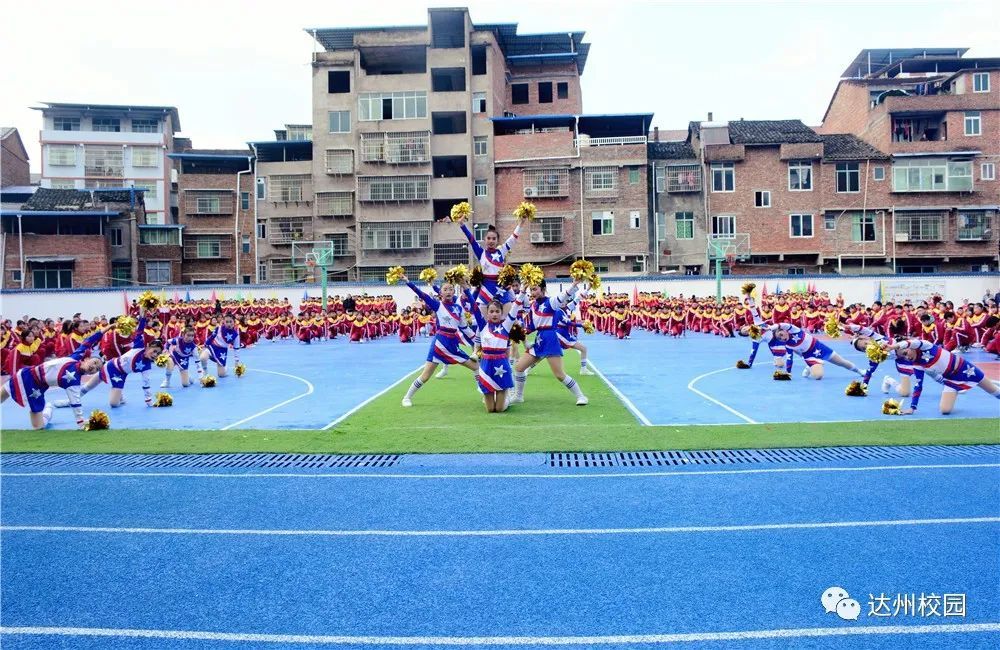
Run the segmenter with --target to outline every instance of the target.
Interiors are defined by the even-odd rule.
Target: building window
[[[591,167],[585,169],[585,183],[586,191],[588,196],[613,196],[617,195],[617,173],[618,171],[616,167]]]
[[[530,238],[532,243],[544,244],[551,243],[559,243],[563,241],[563,226],[564,218],[561,216],[551,216],[549,217],[539,217],[535,220],[533,229]]]
[[[487,113],[487,100],[485,92],[474,92],[472,95],[472,109],[473,113],[483,114]]]
[[[120,132],[120,120],[117,118],[95,118],[91,121],[93,126],[92,130],[96,132]]]
[[[464,178],[468,176],[468,162],[466,156],[434,156],[432,159],[432,170],[435,178]]]
[[[156,119],[139,119],[133,118],[131,121],[131,131],[137,133],[159,133],[159,121]]]
[[[474,136],[473,140],[474,148],[474,156],[486,156],[488,152],[488,136]]]
[[[824,229],[832,231],[832,230],[836,230],[837,214],[827,213],[824,216]]]
[[[258,239],[267,239],[267,229],[266,220],[259,220],[257,223],[256,235]]]
[[[75,189],[76,185],[75,179],[54,178],[49,180],[49,187],[52,189]]]
[[[348,191],[346,192],[339,192],[321,193],[317,194],[317,214],[320,216],[349,216],[353,215],[353,193]]]
[[[433,134],[441,135],[448,134],[463,134],[467,132],[466,123],[466,112],[434,112],[432,115],[432,130]]]
[[[640,181],[640,172],[639,168],[632,167],[628,171],[628,180],[629,184],[638,184]]]
[[[872,242],[876,241],[876,235],[875,214],[864,214],[858,213],[852,215],[852,241],[857,242]]]
[[[937,273],[937,267],[929,265],[902,265],[897,267],[896,274],[932,274]]]
[[[812,163],[808,162],[790,162],[788,165],[788,187],[789,191],[812,191]]]
[[[431,72],[432,90],[435,92],[464,92],[466,88],[465,68],[432,68]]]
[[[124,262],[112,262],[112,280],[111,285],[115,287],[122,286],[127,286],[131,284],[131,262],[126,261]]]
[[[243,235],[241,239],[241,243],[242,253],[247,254],[251,252],[251,237],[248,235]]]
[[[839,193],[855,193],[860,191],[860,173],[859,164],[855,162],[850,162],[846,163],[836,163],[836,191]]]
[[[332,111],[328,113],[329,123],[329,133],[351,133],[351,124],[350,111]]]
[[[793,238],[808,238],[813,237],[813,215],[809,214],[792,214],[790,217],[790,236]]]
[[[325,151],[325,165],[326,173],[332,175],[348,175],[353,174],[354,153],[353,150],[337,150],[329,149]]]
[[[332,94],[337,93],[350,93],[350,71],[344,70],[330,70],[328,73],[328,93]]]
[[[145,245],[180,245],[180,230],[176,228],[140,228],[140,244]]]
[[[221,214],[222,197],[217,195],[206,194],[208,195],[196,196],[194,202],[195,208],[194,213],[199,214]]]
[[[690,192],[701,191],[702,181],[702,171],[700,165],[672,165],[667,167],[657,166],[657,191],[663,191],[665,182],[667,192]]]
[[[306,185],[311,182],[311,176],[307,174],[305,175],[288,175],[270,176],[268,180],[270,187],[270,192],[271,200],[285,202],[300,201],[304,199]]]
[[[426,201],[429,197],[429,186],[430,176],[400,176],[396,177],[358,177],[359,201],[381,202],[396,201]]]
[[[592,234],[596,236],[610,235],[614,234],[614,211],[592,211]]]
[[[312,126],[294,125],[288,125],[286,128],[286,137],[288,141],[297,141],[301,142],[306,141],[312,141]]]
[[[712,192],[733,192],[735,188],[735,174],[734,163],[715,163],[711,165],[712,181]]]
[[[957,239],[960,241],[982,241],[990,239],[991,216],[989,212],[982,212],[960,212],[958,215],[958,228]]]
[[[969,136],[977,136],[981,135],[981,111],[966,111],[964,114],[964,135]]]
[[[511,92],[512,104],[516,105],[529,103],[529,84],[525,83],[516,83],[511,85]]]
[[[489,224],[481,223],[473,224],[473,231],[474,237],[477,242],[482,242],[484,239],[489,229]]]
[[[712,236],[720,239],[733,238],[735,234],[735,216],[729,215],[717,215],[712,217]]]
[[[250,192],[240,192],[240,210],[250,210]]]
[[[978,93],[988,93],[990,90],[990,81],[989,72],[978,72],[973,74],[973,92]]]
[[[557,99],[568,99],[568,82],[557,82]]]
[[[36,262],[32,262],[32,270],[33,288],[38,289],[63,289],[72,288],[73,262],[48,262],[44,263]]]
[[[123,229],[120,227],[111,227],[108,232],[109,232],[110,245],[113,247],[119,247],[123,245]]]
[[[434,245],[434,265],[439,266],[462,264],[468,263],[469,256],[467,243],[442,243]]]
[[[538,99],[539,103],[553,103],[553,93],[552,82],[538,82]]]
[[[53,122],[54,130],[59,131],[80,131],[81,127],[81,121],[79,117],[54,117]]]
[[[885,166],[874,166],[873,169],[873,181],[883,181],[885,178]]]
[[[158,161],[160,153],[159,149],[155,147],[131,147],[132,161],[132,167],[138,167],[155,168],[159,166]]]
[[[374,222],[362,224],[362,249],[367,250],[399,250],[428,248],[430,244],[430,223],[404,222]]]
[[[75,166],[77,163],[77,149],[76,145],[47,145],[48,159],[49,166]]]
[[[646,258],[643,256],[638,256],[634,258],[632,265],[632,272],[637,273],[646,273]]]
[[[165,285],[170,284],[171,280],[171,261],[148,261],[145,263],[146,271],[146,280],[148,284]]]
[[[325,239],[331,242],[332,246],[332,251],[334,258],[341,258],[348,255],[348,233],[334,233],[325,235]]]
[[[475,75],[483,75],[487,74],[487,62],[486,45],[475,45],[470,48],[471,50],[472,74]]]
[[[689,240],[694,238],[694,212],[675,212],[675,238],[679,240]]]
[[[196,257],[202,259],[217,259],[221,257],[221,241],[218,239],[210,239],[202,238],[197,240],[196,253]]]
[[[474,187],[474,197],[486,197],[488,194],[488,187],[486,179],[476,179]]]
[[[360,121],[392,120],[418,119],[427,117],[427,93],[423,91],[408,91],[404,92],[368,93],[363,93],[358,96]]]
[[[804,267],[790,267],[786,269],[786,275],[804,275],[805,271]]]
[[[771,208],[771,195],[770,191],[764,190],[755,191],[755,208]]]
[[[266,179],[262,177],[256,179],[256,200],[264,200],[266,197]]]
[[[942,241],[943,227],[945,216],[944,212],[930,211],[913,211],[911,212],[897,212],[895,216],[895,240],[912,242],[931,241]]]
[[[522,172],[523,188],[523,196],[527,198],[542,197],[558,197],[569,196],[569,170],[561,168],[542,168],[540,169],[526,169]]]
[[[86,145],[84,150],[85,164],[84,175],[92,177],[122,178],[124,174],[123,152],[121,146],[108,146]]]
[[[972,191],[973,187],[972,161],[925,160],[902,160],[893,164],[893,191],[898,192]]]
[[[637,210],[633,210],[629,212],[629,220],[631,229],[641,229],[641,212]]]
[[[144,199],[156,199],[158,195],[157,190],[157,183],[154,181],[132,181],[132,187],[136,190],[142,190]]]
[[[257,273],[258,277],[257,279],[258,283],[263,283],[267,281],[267,268],[268,266],[267,261],[259,261],[258,266]]]
[[[981,164],[981,180],[995,180],[995,164],[991,162],[986,162]]]

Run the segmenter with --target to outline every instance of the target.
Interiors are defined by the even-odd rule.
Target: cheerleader
[[[480,311],[484,311],[487,303],[498,297],[502,300],[507,300],[504,308],[506,312],[510,308],[506,306],[510,301],[509,296],[499,291],[497,279],[505,264],[505,258],[519,238],[519,233],[524,220],[519,219],[513,232],[503,245],[498,247],[499,236],[495,227],[490,225],[484,238],[485,250],[476,239],[474,233],[467,227],[466,222],[467,218],[463,217],[460,222],[460,226],[475,254],[483,273],[483,282],[479,290]]]
[[[110,384],[109,404],[113,409],[125,403],[125,398],[122,393],[125,382],[129,374],[140,373],[142,377],[142,385],[146,406],[152,406],[152,394],[150,388],[149,372],[155,359],[163,350],[162,339],[154,339],[147,346],[144,336],[147,317],[143,316],[139,320],[133,343],[132,349],[117,358],[105,362],[98,374],[93,376],[83,387],[81,393],[85,394],[102,382]]]
[[[829,361],[834,364],[862,376],[865,374],[851,362],[845,359],[826,345],[818,340],[811,334],[794,325],[787,323],[780,323],[767,327],[777,341],[784,344],[787,350],[792,353],[796,353],[803,357],[807,365],[803,372],[803,377],[819,380],[824,377],[823,361]]]
[[[921,395],[924,376],[928,374],[936,381],[944,385],[939,405],[941,413],[947,415],[953,411],[958,394],[970,390],[975,384],[994,397],[1000,400],[1000,387],[986,377],[982,370],[967,360],[950,352],[942,347],[919,339],[907,339],[895,343],[890,346],[895,351],[896,355],[913,366],[914,386],[909,408],[900,410],[900,415],[909,415],[915,412]]]
[[[478,363],[459,347],[462,333],[474,339],[475,333],[470,331],[466,324],[465,311],[460,302],[455,299],[456,287],[449,282],[442,285],[439,300],[425,293],[403,275],[402,279],[407,285],[427,306],[436,316],[437,330],[428,353],[424,368],[420,376],[414,380],[401,402],[404,407],[412,407],[412,397],[430,378],[438,364],[450,365],[457,364],[465,366],[474,373],[478,372]]]
[[[240,334],[235,325],[235,321],[232,315],[228,314],[223,317],[221,325],[211,332],[200,356],[199,373],[200,378],[207,370],[207,364],[210,359],[216,363],[218,377],[224,377],[227,373],[226,367],[229,347],[233,347],[235,362],[239,364]]]
[[[514,387],[513,374],[509,360],[510,332],[512,326],[516,323],[525,300],[525,294],[520,294],[514,301],[514,308],[509,310],[505,318],[503,314],[504,304],[495,298],[486,308],[486,319],[477,310],[473,312],[479,328],[475,341],[477,350],[481,356],[477,377],[480,389],[483,394],[486,411],[492,413],[506,411],[508,405],[507,398],[509,389]]]
[[[85,375],[95,375],[101,368],[101,361],[95,357],[83,358],[86,354],[101,338],[102,332],[98,331],[83,341],[82,345],[68,356],[54,359],[32,367],[23,368],[0,387],[0,404],[12,396],[16,404],[29,409],[29,418],[32,428],[37,430],[47,427],[52,418],[53,406],[45,403],[45,392],[50,388],[58,387],[64,389],[67,395],[66,404],[73,409],[78,427],[82,428],[85,423],[81,402],[81,381]]]
[[[181,334],[168,340],[165,345],[165,351],[168,356],[167,364],[165,368],[165,377],[159,388],[170,388],[172,374],[175,368],[179,368],[181,385],[184,389],[192,383],[189,373],[189,366],[191,359],[196,357],[197,349],[195,329],[191,326],[186,326]]]
[[[544,278],[539,286],[530,288],[532,298],[528,318],[530,329],[537,332],[535,341],[531,348],[522,355],[516,364],[514,376],[515,384],[515,393],[509,402],[514,403],[522,403],[524,389],[527,378],[526,370],[535,365],[542,359],[547,359],[553,375],[567,387],[575,396],[577,405],[586,405],[589,401],[573,378],[565,373],[562,359],[563,353],[553,325],[556,313],[570,302],[577,292],[579,281],[574,281],[565,292],[554,298],[546,297],[546,284]]]
[[[556,322],[556,333],[562,349],[576,349],[581,355],[581,375],[592,375],[596,374],[588,368],[588,351],[585,345],[579,341],[576,334],[577,328],[582,327],[582,322],[573,316],[577,305],[576,297],[563,308],[559,310]]]

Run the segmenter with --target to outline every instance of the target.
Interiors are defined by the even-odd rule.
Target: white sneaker
[[[122,405],[126,404],[126,398],[123,393],[120,399],[120,400],[119,404]]]
[[[519,396],[517,395],[513,395],[508,401],[509,404],[512,404],[523,403],[524,401],[523,395]]]
[[[435,375],[438,378],[442,378],[448,375],[448,366],[444,365],[446,366],[442,366],[441,370]]]
[[[596,374],[596,373],[592,371],[589,367],[582,367],[579,374],[582,375],[592,376]]]
[[[805,378],[809,378],[811,375],[811,371],[809,367],[808,366],[803,369],[802,373],[802,377]]]
[[[891,377],[887,376],[883,380],[881,384],[881,389],[883,393],[888,394],[891,388]]]
[[[589,402],[588,398],[584,395],[582,395],[577,399],[576,404],[577,406],[587,405]]]
[[[169,379],[165,379],[160,383],[160,388],[169,388],[170,386],[170,381]]]
[[[404,397],[401,402],[402,407],[410,407],[412,406],[412,402],[410,398],[406,397]]]

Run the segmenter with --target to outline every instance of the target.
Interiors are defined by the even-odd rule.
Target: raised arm
[[[145,347],[145,342],[144,335],[146,324],[146,318],[143,314],[139,319],[136,329],[136,333],[133,342],[133,349],[141,349]]]
[[[85,354],[91,350],[101,339],[104,333],[104,332],[98,329],[92,334],[84,340],[78,348],[74,352],[70,354],[70,357],[78,361],[82,360]]]
[[[414,284],[407,279],[406,283],[409,288],[431,309],[436,312],[440,305],[440,302],[436,299],[427,294]]]
[[[524,220],[518,220],[513,232],[504,243],[501,248],[504,254],[506,255],[518,241],[520,230]]]
[[[484,251],[479,243],[475,238],[474,233],[469,229],[464,221],[459,224],[462,230],[470,244],[474,252],[477,259],[479,259]]]
[[[500,328],[506,333],[509,334],[511,328],[518,320],[527,299],[527,295],[526,291],[522,291],[515,299],[513,306],[509,311]]]
[[[570,302],[571,302],[579,287],[578,283],[574,282],[566,291],[552,299],[553,305],[556,309],[561,309]]]

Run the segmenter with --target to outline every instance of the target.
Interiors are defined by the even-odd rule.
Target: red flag
[[[637,284],[633,286],[632,301],[632,305],[638,305],[639,303],[639,297],[637,288]]]
[[[217,299],[215,290],[213,290],[211,294],[211,301],[214,303]]]
[[[124,307],[123,314],[128,315],[130,312],[130,304],[128,298],[127,293],[123,288],[123,297]]]
[[[762,283],[761,296],[763,297],[768,295],[768,292],[766,287],[766,283]]]

